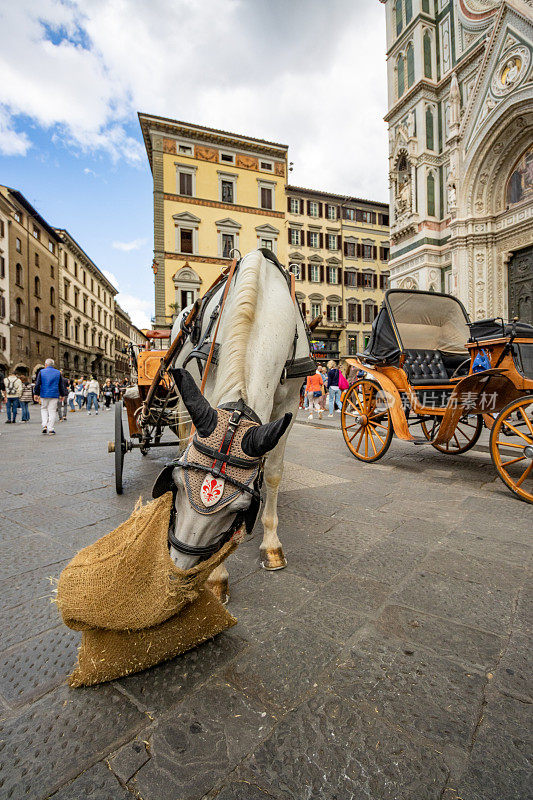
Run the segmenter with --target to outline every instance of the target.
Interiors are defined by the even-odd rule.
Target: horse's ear
[[[286,413],[282,418],[263,425],[250,427],[243,437],[241,447],[244,453],[251,457],[260,458],[275,447],[287,429],[292,419],[292,413]]]
[[[203,438],[210,436],[216,428],[218,417],[217,411],[210,405],[206,398],[202,395],[193,378],[187,370],[178,368],[170,370],[178,390],[189,413],[192,421],[200,437]]]

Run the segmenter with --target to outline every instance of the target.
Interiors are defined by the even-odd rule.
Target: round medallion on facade
[[[504,56],[499,63],[493,75],[491,85],[491,90],[495,96],[501,97],[507,94],[517,87],[527,72],[531,61],[531,54],[528,48],[524,46],[520,46],[515,48]]]

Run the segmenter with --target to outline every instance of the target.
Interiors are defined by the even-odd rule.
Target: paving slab
[[[63,683],[66,677],[73,669],[77,659],[77,653],[80,641],[80,634],[61,625],[34,637],[23,643],[10,648],[0,655],[0,693],[12,708],[22,705]]]
[[[288,622],[286,627],[274,634],[259,645],[253,645],[231,663],[224,671],[224,678],[248,696],[253,697],[274,711],[293,708],[307,695],[313,692],[321,675],[333,661],[341,646],[340,641],[336,646],[332,640],[299,627],[291,627]]]
[[[369,708],[355,708],[329,695],[319,695],[302,704],[295,712],[286,716],[276,727],[271,735],[244,764],[241,775],[270,795],[286,799],[305,798],[320,800],[359,798],[370,800],[411,800],[416,797],[432,800],[439,799],[449,773],[442,755],[410,738],[384,720]]]
[[[488,632],[499,633],[510,631],[513,612],[516,600],[517,588],[510,586],[508,592],[448,576],[442,576],[435,573],[419,571],[405,581],[404,585],[393,595],[393,602],[440,616],[450,618],[458,622],[480,628]]]
[[[248,646],[248,642],[233,630],[207,642],[177,658],[157,666],[148,671],[122,678],[115,683],[142,708],[147,710],[152,714],[161,713],[172,708],[182,701],[186,695],[204,683]]]
[[[57,792],[50,796],[50,800],[87,800],[132,800],[132,794],[119,783],[117,779],[104,763],[100,762],[83,772],[80,776]]]
[[[6,800],[30,797],[34,800],[45,798],[102,757],[107,752],[133,736],[148,723],[148,718],[140,712],[125,698],[109,686],[102,686],[97,689],[70,690],[64,686],[50,693],[17,716],[0,722],[0,787]]]
[[[531,797],[531,777],[533,773],[532,755],[533,751],[533,724],[532,705],[510,697],[494,694],[489,699],[483,713],[483,723],[478,730],[468,765],[462,774],[452,774],[449,783],[450,790],[443,795],[447,800],[510,800],[524,800]]]
[[[191,800],[201,797],[229,773],[256,746],[271,733],[274,720],[264,707],[222,682],[211,681],[198,693],[184,701],[176,712],[160,721],[150,738],[150,759],[136,774],[128,785],[143,797],[156,797],[160,800]]]
[[[453,622],[448,619],[397,605],[387,605],[375,622],[375,627],[388,636],[394,636],[407,643],[411,643],[431,649],[434,653],[438,653],[447,658],[479,670],[494,669],[507,643],[507,638],[471,627]]]

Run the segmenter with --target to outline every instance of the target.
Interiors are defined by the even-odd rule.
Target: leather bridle
[[[187,470],[200,470],[217,478],[222,475],[226,481],[240,490],[251,494],[251,502],[248,508],[237,511],[232,525],[209,545],[201,546],[190,545],[176,538],[173,532],[173,518],[169,530],[169,543],[180,553],[198,557],[202,560],[210,557],[232,538],[244,523],[247,533],[251,533],[260,507],[263,475],[263,458],[242,459],[229,453],[239,422],[244,419],[260,425],[261,421],[255,412],[241,400],[221,405],[220,409],[232,411],[220,446],[218,450],[200,442],[196,433],[192,440],[196,449],[201,453],[213,459],[211,466],[189,461],[186,458],[190,445],[182,456],[171,464]],[[255,478],[251,486],[229,476],[226,471],[227,465],[242,469],[252,469],[256,471]]]

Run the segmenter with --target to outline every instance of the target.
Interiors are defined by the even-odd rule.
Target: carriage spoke
[[[533,435],[533,425],[532,423],[527,416],[527,415],[522,407],[519,408],[521,414],[525,421],[527,426]]]
[[[504,462],[502,460],[502,466],[508,466],[514,463],[521,461],[525,459],[525,456],[520,456]]]
[[[362,428],[361,431],[357,444],[355,448],[357,451],[358,452],[361,445],[362,440],[364,433],[364,428]]]
[[[377,437],[384,446],[384,441],[381,437],[377,431],[374,426],[371,425],[373,432]]]
[[[523,450],[523,445],[510,442],[497,440],[496,443],[497,445],[505,447],[509,447]]]
[[[519,436],[523,439],[529,444],[533,444],[533,440],[529,437],[520,431],[519,431],[517,427],[514,426],[507,421],[504,422],[505,426],[511,430],[517,435]]]
[[[350,438],[350,442],[352,442],[355,437],[359,432],[360,431],[362,431],[362,426],[359,426],[359,427],[353,434]]]
[[[366,428],[364,429],[365,439],[365,457],[368,457],[368,429]]]
[[[525,470],[521,476],[516,482],[516,486],[519,488],[525,479],[531,472],[533,468],[533,461],[531,461],[531,463],[527,466]]]
[[[374,451],[374,455],[377,455],[377,452],[376,447],[373,439],[373,435],[372,430],[369,426],[368,430],[370,441],[373,451]]]

